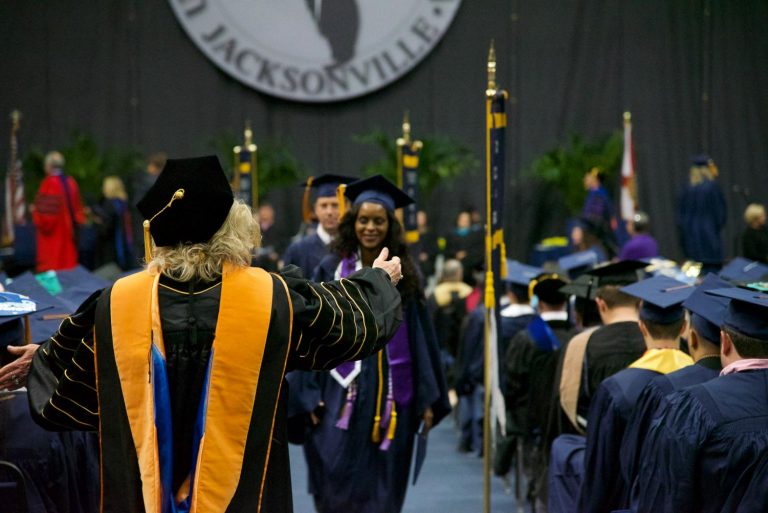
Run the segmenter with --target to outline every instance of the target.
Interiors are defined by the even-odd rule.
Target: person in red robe
[[[36,272],[74,268],[78,263],[78,252],[76,240],[77,231],[76,226],[85,222],[85,218],[76,181],[71,177],[65,175],[63,171],[65,160],[61,153],[54,151],[45,156],[45,177],[41,184],[31,210],[34,224],[36,228],[37,259]]]

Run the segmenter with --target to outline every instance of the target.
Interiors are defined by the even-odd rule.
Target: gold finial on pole
[[[488,86],[486,91],[486,95],[491,96],[495,95],[497,90],[496,79],[496,60],[494,40],[492,38],[490,45],[487,64],[488,82]]]
[[[253,144],[253,137],[250,120],[246,120],[245,123],[244,135],[244,139],[245,141],[244,146],[247,147]]]
[[[623,118],[625,123],[631,122],[631,114],[629,111],[625,111],[623,114]]]
[[[21,112],[16,109],[11,112],[10,117],[12,121],[12,123],[14,127],[18,126],[19,123],[21,119]]]

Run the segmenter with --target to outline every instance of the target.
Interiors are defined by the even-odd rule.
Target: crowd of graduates
[[[584,174],[588,200],[570,238],[575,253],[538,267],[508,260],[499,309],[499,369],[507,416],[505,433],[498,433],[492,457],[494,474],[517,486],[519,500],[535,511],[567,512],[656,511],[768,511],[768,399],[768,296],[765,292],[768,252],[764,208],[752,204],[745,214],[744,248],[752,259],[737,258],[721,269],[724,254],[719,241],[724,209],[709,159],[693,161],[691,186],[681,195],[679,216],[684,250],[702,265],[682,269],[659,257],[648,215],[638,211],[622,233],[597,169]],[[289,373],[285,410],[288,441],[303,445],[309,476],[308,488],[318,512],[398,512],[404,504],[414,452],[416,478],[424,458],[428,431],[454,411],[459,451],[483,456],[485,307],[482,302],[484,253],[483,223],[476,210],[469,208],[457,214],[455,230],[439,241],[420,214],[418,243],[406,246],[397,210],[411,203],[411,198],[381,176],[364,179],[324,174],[304,183],[309,206],[301,229],[289,245],[272,206],[265,204],[257,211],[264,244],[253,256],[252,264],[284,273],[289,281],[302,275],[317,284],[339,280],[341,290],[349,276],[374,265],[383,250],[402,263],[397,317],[404,319],[383,351],[358,359],[351,353],[332,365],[319,365],[310,349],[318,339],[297,340],[298,357],[313,360]],[[51,154],[46,162],[48,175],[35,202],[34,221],[38,228],[38,271],[67,270],[78,263],[75,229],[82,215],[75,183],[63,173],[61,155]],[[104,255],[121,273],[138,267],[137,231],[122,184],[105,180],[105,199],[97,214],[110,222]],[[327,302],[339,327],[362,332],[373,327],[361,319],[351,298],[352,317]],[[21,366],[0,368],[4,388],[18,388]],[[148,192],[164,163],[152,157],[144,177]],[[338,199],[339,185],[344,185],[349,207]],[[174,474],[174,483],[180,484],[186,475]],[[325,295],[312,287],[305,294]]]

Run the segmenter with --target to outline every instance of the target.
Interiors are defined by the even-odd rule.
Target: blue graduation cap
[[[732,287],[734,288],[716,289],[707,292],[710,294],[731,299],[723,319],[723,325],[749,337],[768,342],[768,294],[755,290]]]
[[[531,281],[542,273],[543,269],[521,263],[515,260],[508,259],[506,263],[507,265],[507,273],[506,282],[513,284],[527,287]]]
[[[720,344],[720,328],[730,300],[724,297],[711,295],[706,291],[732,287],[729,283],[721,279],[714,274],[708,274],[702,282],[684,302],[682,306],[691,312],[691,325],[701,337],[714,344]]]
[[[723,279],[739,284],[753,282],[758,282],[764,280],[768,277],[768,266],[759,262],[746,259],[742,257],[737,257],[732,260],[720,271],[719,276]]]
[[[707,166],[711,158],[709,155],[702,153],[699,154],[691,155],[690,158],[691,165],[696,166]]]
[[[655,276],[621,288],[622,292],[642,299],[642,305],[640,309],[640,319],[663,324],[670,324],[679,320],[684,316],[683,301],[689,297],[694,290],[694,285],[684,283],[665,276]]]
[[[306,181],[301,184],[305,189],[305,194],[308,198],[311,189],[315,189],[316,193],[316,197],[335,197],[337,188],[341,184],[348,184],[358,180],[357,178],[348,176],[331,174],[323,174],[316,177],[309,177]]]
[[[90,272],[82,266],[78,266],[72,269],[55,271],[62,288],[62,292],[55,297],[73,306],[72,313],[94,292],[105,288],[110,285],[110,282]]]
[[[15,277],[11,282],[6,285],[6,290],[22,294],[31,298],[37,305],[37,309],[29,315],[29,320],[31,335],[31,343],[41,343],[51,337],[56,331],[64,318],[75,311],[77,306],[53,296],[44,289],[31,273],[27,272]]]
[[[411,204],[415,201],[391,182],[381,175],[376,175],[369,178],[358,180],[347,185],[345,193],[347,197],[351,200],[353,205],[359,205],[365,202],[369,202],[376,203],[381,205],[390,212],[394,212],[396,208],[401,208]]]
[[[566,272],[571,279],[575,278],[595,265],[599,262],[599,255],[594,250],[586,250],[564,256],[558,259],[558,264],[559,268]]]

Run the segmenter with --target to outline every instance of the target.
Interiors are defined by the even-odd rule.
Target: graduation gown
[[[669,397],[667,404],[653,423],[644,445],[636,483],[632,493],[631,511],[662,513],[756,512],[768,510],[768,416],[768,370],[752,370],[726,375],[685,389]]]
[[[665,406],[669,395],[686,387],[705,382],[718,377],[721,367],[719,356],[704,357],[692,365],[671,373],[654,377],[641,392],[627,426],[623,439],[620,459],[622,476],[625,483],[631,487],[635,480],[641,451],[652,422],[658,411]],[[628,495],[625,500],[630,500]]]
[[[577,508],[578,513],[608,513],[623,506],[628,492],[628,487],[621,477],[619,459],[622,448],[621,444],[627,424],[641,392],[654,377],[691,365],[692,361],[689,356],[676,349],[651,349],[629,367],[604,380],[600,386],[591,404],[588,418],[584,476]]]
[[[704,182],[686,187],[678,199],[678,225],[683,252],[686,258],[708,264],[720,264],[723,260],[723,249],[721,233],[726,221],[727,210],[724,196],[717,182],[713,180],[705,180]]]
[[[316,508],[323,513],[395,513],[401,510],[407,488],[415,435],[426,408],[432,408],[435,426],[450,410],[438,346],[427,310],[421,301],[411,299],[404,304],[404,321],[406,326],[410,358],[412,386],[412,399],[408,405],[396,404],[397,418],[394,436],[387,450],[382,450],[381,444],[371,441],[381,375],[386,380],[389,365],[387,351],[382,351],[382,370],[380,374],[378,354],[361,360],[361,371],[355,380],[357,393],[353,403],[348,428],[343,430],[335,425],[343,413],[347,399],[347,390],[327,373],[317,374],[319,397],[325,404],[325,412],[319,424],[309,433],[304,447],[309,473],[309,492],[314,495]],[[340,261],[338,255],[330,255],[322,261],[315,274],[316,279],[322,281],[333,277]],[[387,383],[383,383],[383,391],[386,396]]]
[[[286,438],[284,372],[288,369],[331,369],[346,359],[369,354],[381,348],[400,324],[400,297],[383,270],[365,269],[340,282],[314,285],[288,271],[279,277],[254,268],[225,268],[223,280],[212,283],[179,283],[167,279],[149,288],[153,279],[145,271],[125,278],[103,293],[91,296],[74,315],[63,322],[57,334],[42,346],[34,358],[29,379],[29,402],[35,420],[48,429],[99,429],[101,447],[103,512],[158,513],[172,481],[174,494],[190,491],[199,511],[247,512],[292,512],[290,476]],[[151,330],[149,312],[153,300],[159,309],[162,332]],[[155,360],[158,336],[164,348],[166,380]],[[161,389],[165,382],[171,405],[163,408]],[[163,430],[163,419],[170,413],[172,429]],[[183,484],[191,466],[194,486]]]
[[[316,232],[299,240],[291,244],[286,250],[282,258],[284,265],[295,265],[303,271],[305,277],[309,278],[313,276],[314,271],[322,259],[330,253],[329,247],[322,240]]]
[[[36,272],[51,270],[68,269],[76,266],[78,262],[78,249],[76,243],[76,235],[77,225],[85,222],[85,218],[80,200],[79,190],[77,184],[73,178],[62,174],[52,174],[44,178],[37,193],[35,202],[36,210],[31,214],[36,229],[37,261]]]

